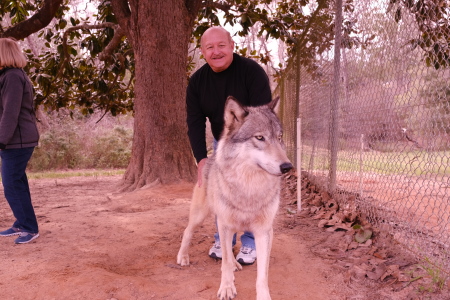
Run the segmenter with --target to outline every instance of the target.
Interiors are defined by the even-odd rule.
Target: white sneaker
[[[215,242],[214,244],[209,251],[209,255],[211,258],[218,259],[222,259],[222,251],[221,247],[220,242]]]
[[[254,249],[242,246],[240,250],[237,256],[236,255],[236,259],[240,264],[249,265],[250,265],[254,263],[256,259],[256,249]]]

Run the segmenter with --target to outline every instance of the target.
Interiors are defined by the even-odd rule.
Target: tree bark
[[[160,183],[164,184],[176,182],[182,180],[193,181],[196,177],[196,168],[187,136],[187,130],[185,110],[185,93],[187,84],[186,73],[186,68],[189,40],[195,18],[201,4],[201,0],[139,1],[112,0],[113,9],[120,25],[125,32],[133,47],[136,62],[135,71],[136,76],[134,109],[135,117],[133,142],[131,160],[124,176],[124,190],[133,190],[141,187]]]

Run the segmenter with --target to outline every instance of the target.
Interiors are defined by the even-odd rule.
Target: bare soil
[[[175,263],[183,229],[187,225],[192,183],[185,183],[149,188],[128,193],[115,194],[122,176],[106,176],[102,177],[74,177],[63,179],[30,179],[30,187],[40,227],[40,237],[29,244],[14,245],[14,237],[1,237],[0,242],[0,299],[97,299],[101,300],[156,299],[215,299],[220,281],[220,262],[209,258],[207,253],[213,242],[215,228],[212,216],[196,233],[190,250],[191,266],[182,268]],[[417,262],[392,243],[377,244],[377,239],[373,238],[363,245],[352,245],[351,231],[327,230],[318,226],[320,221],[313,212],[321,209],[305,204],[305,211],[300,214],[291,214],[296,207],[291,198],[292,194],[286,193],[282,200],[274,229],[274,242],[270,260],[269,283],[273,300],[300,299],[310,300],[405,299],[450,299],[447,282],[439,290],[423,268],[419,279],[409,276],[406,281],[402,276],[418,271]],[[236,273],[237,299],[255,299],[255,285],[257,262]],[[7,229],[14,220],[6,200],[1,195],[0,208],[0,229]],[[384,264],[382,277],[372,275]],[[395,265],[397,272],[391,270]]]

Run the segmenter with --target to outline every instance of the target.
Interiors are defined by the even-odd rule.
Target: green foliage
[[[67,126],[55,127],[41,135],[39,147],[37,147],[29,164],[29,170],[38,171],[54,169],[72,169],[82,164],[83,158],[83,154],[80,150],[82,146],[82,142],[75,126]]]
[[[447,135],[450,133],[450,88],[447,76],[439,76],[433,73],[432,74],[424,76],[425,83],[421,88],[420,95],[426,102],[425,109],[429,111],[429,118],[427,126],[431,127],[429,131],[434,135],[440,134]]]
[[[131,154],[132,130],[121,126],[115,126],[110,132],[106,132],[104,136],[100,136],[93,141],[90,157],[91,159],[91,165],[96,168],[125,168],[128,164]]]
[[[29,15],[28,10],[33,8],[33,5],[31,5],[24,0],[20,0],[22,1],[6,1],[6,10],[10,11],[9,16],[11,18],[11,22],[14,24],[18,23],[26,19]]]
[[[409,45],[413,48],[420,47],[424,51],[426,64],[430,67],[437,69],[450,67],[450,49],[449,45],[450,31],[450,22],[449,15],[450,3],[447,1],[425,0],[390,0],[388,11],[394,13],[396,22],[400,22],[404,13],[408,12],[414,15],[420,31],[421,35],[409,41]]]
[[[279,39],[286,43],[288,56],[300,58],[300,63],[305,66],[311,71],[316,69],[316,59],[318,55],[332,48],[334,35],[333,28],[334,12],[331,1],[325,0],[319,1],[313,12],[309,14],[309,8],[312,7],[310,1],[294,0],[280,1],[273,9],[270,5],[273,1],[229,0],[220,5],[205,6],[200,12],[193,33],[193,37],[199,39],[205,30],[212,26],[229,24],[234,25],[239,24],[242,29],[236,33],[240,36],[247,36],[251,27],[258,23],[259,27],[258,37]],[[258,55],[249,55],[266,65],[270,59],[269,53],[262,53]],[[225,24],[220,24],[217,15],[221,9]],[[240,49],[239,54],[246,56],[250,54],[244,49]]]
[[[62,15],[55,25],[39,32],[38,36],[45,40],[45,47],[37,58],[30,50],[26,51],[29,61],[28,72],[36,87],[36,105],[44,105],[47,109],[56,110],[64,107],[72,110],[79,107],[84,114],[91,114],[98,109],[109,112],[113,115],[124,114],[133,109],[134,87],[134,57],[130,46],[124,37],[112,54],[103,60],[99,60],[99,55],[111,40],[115,31],[109,27],[98,29],[90,29],[91,21],[87,18],[79,18],[72,16]],[[99,4],[99,13],[93,23],[103,23],[109,21],[114,21],[109,2]]]
[[[39,146],[35,150],[27,168],[33,172],[40,171],[67,169],[117,168],[125,168],[128,164],[131,154],[132,132],[131,126],[119,125],[99,125],[93,126],[89,120],[77,114],[73,119],[69,117],[61,117],[52,122],[51,128],[45,131],[41,134]]]
[[[134,56],[132,48],[125,36],[111,53],[103,56],[106,46],[111,42],[116,31],[114,27],[117,22],[113,14],[110,1],[98,1],[98,14],[91,17],[80,17],[69,13],[68,3],[63,4],[55,17],[55,22],[38,33],[38,37],[43,41],[43,47],[37,57],[30,49],[26,51],[30,63],[27,70],[36,88],[36,105],[42,105],[50,110],[57,110],[64,107],[73,110],[79,107],[84,114],[90,114],[97,110],[109,111],[113,115],[123,114],[133,109],[134,87]],[[302,63],[313,67],[316,54],[331,49],[333,33],[332,29],[333,13],[329,0],[321,0],[314,14],[305,14],[303,7],[310,5],[308,1],[292,0],[281,2],[273,10],[270,6],[273,1],[235,0],[227,1],[206,1],[199,12],[195,28],[193,30],[193,37],[199,38],[207,28],[213,25],[238,24],[243,28],[238,34],[242,36],[248,35],[250,27],[259,22],[261,30],[258,34],[267,38],[281,39],[287,43],[290,53],[296,53],[301,48]],[[2,8],[1,13],[12,13],[15,6],[14,14],[18,16],[13,22],[19,22],[42,6],[42,1],[37,1],[30,4],[26,1],[20,0]],[[255,54],[250,52],[248,54],[266,64],[271,59],[268,53]],[[92,27],[106,22],[110,25],[103,28]],[[225,24],[220,24],[219,14],[223,14]]]
[[[132,50],[125,37],[120,42],[114,50],[103,58],[99,56],[111,40],[114,34],[112,26],[116,23],[109,1],[98,1],[98,11],[93,20],[77,16],[70,11],[69,1],[64,1],[55,14],[53,23],[42,30],[37,34],[41,49],[33,49],[39,53],[35,53],[30,49],[25,50],[29,63],[26,69],[36,89],[36,106],[42,105],[49,110],[57,110],[64,107],[71,109],[80,108],[84,114],[90,114],[97,110],[109,111],[112,115],[124,114],[133,109],[134,87],[134,59]],[[44,1],[20,1],[1,1],[0,6],[0,19],[3,27],[11,27],[30,17],[37,11],[43,7]],[[106,22],[112,22],[110,27],[100,28],[94,26]],[[6,31],[0,27],[0,32]]]
[[[134,87],[134,55],[132,47],[125,37],[121,38],[115,48],[110,51],[104,52],[117,31],[117,21],[112,11],[111,2],[107,0],[96,1],[98,12],[92,16],[81,17],[70,11],[70,1],[65,0],[56,13],[53,23],[37,33],[42,45],[37,54],[30,50],[26,51],[30,62],[27,70],[36,88],[36,105],[43,105],[50,110],[57,110],[64,107],[73,109],[80,107],[86,115],[98,110],[108,111],[113,115],[123,114],[133,109]],[[241,25],[238,36],[247,36],[251,28],[257,24],[259,29],[258,37],[279,39],[287,45],[288,56],[296,59],[311,72],[317,71],[317,58],[330,50],[334,42],[334,1],[328,0],[311,1],[305,0],[290,0],[274,2],[269,0],[230,0],[226,1],[204,1],[192,32],[192,41],[199,38],[208,27],[215,25]],[[427,64],[436,68],[447,66],[450,60],[448,44],[449,31],[448,14],[448,4],[444,1],[422,0],[391,0],[390,9],[395,13],[396,21],[400,22],[403,12],[407,11],[415,15],[421,33],[420,37],[410,41],[410,45],[421,47],[425,52]],[[40,0],[32,1],[0,1],[1,32],[30,17],[43,7],[44,1]],[[350,48],[370,43],[376,36],[371,34],[364,42],[355,37],[357,20],[344,18],[342,47]],[[262,52],[258,55],[242,49],[241,53],[260,60],[263,64],[270,61],[270,54]],[[353,0],[343,0],[343,12],[353,12]],[[188,71],[193,68],[192,63],[188,61]],[[223,19],[225,24],[220,24],[219,14]]]
[[[449,273],[445,272],[445,268],[442,266],[434,264],[430,258],[426,257],[423,262],[423,264],[420,264],[418,267],[426,272],[427,276],[424,278],[429,278],[431,282],[428,282],[427,284],[419,286],[419,292],[428,292],[432,293],[442,291],[444,288],[447,281],[449,277]]]

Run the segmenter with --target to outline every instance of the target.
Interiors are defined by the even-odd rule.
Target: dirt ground
[[[74,177],[62,179],[30,179],[31,192],[40,227],[40,237],[29,244],[14,245],[14,237],[1,237],[0,242],[0,299],[90,299],[109,300],[148,299],[215,299],[220,281],[220,262],[208,257],[207,252],[213,242],[214,227],[213,216],[197,231],[190,250],[191,266],[182,268],[176,264],[176,257],[181,240],[182,233],[187,223],[192,184],[188,183],[157,187],[119,194],[114,193],[122,176],[107,176],[103,177]],[[274,229],[274,242],[270,261],[269,284],[273,300],[299,299],[310,300],[344,300],[375,299],[380,300],[411,299],[449,299],[448,282],[444,282],[444,287],[437,291],[432,277],[422,271],[421,275],[405,279],[398,274],[411,274],[418,269],[416,261],[399,250],[377,246],[375,238],[356,246],[352,242],[348,231],[326,230],[312,207],[305,206],[305,211],[299,215],[291,214],[296,207],[286,195],[282,200]],[[257,262],[236,273],[237,299],[255,299],[255,283]],[[6,229],[12,224],[13,218],[5,199],[0,196],[0,229]],[[374,275],[384,265],[381,276]],[[397,272],[393,271],[392,265],[397,266]],[[349,241],[343,248],[343,240]]]

